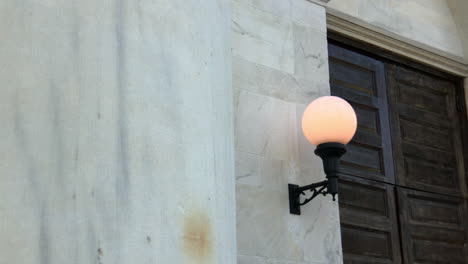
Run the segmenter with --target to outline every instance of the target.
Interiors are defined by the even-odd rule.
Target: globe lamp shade
[[[336,143],[347,144],[353,137],[357,128],[357,118],[354,110],[350,104],[342,98],[334,96],[324,96],[315,100],[308,105],[303,114],[302,123],[303,132],[307,140],[314,145],[317,146],[324,143]]]

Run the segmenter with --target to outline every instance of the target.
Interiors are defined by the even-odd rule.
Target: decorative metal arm
[[[304,200],[305,201],[299,203],[300,206],[302,206],[306,204],[320,194],[324,194],[322,195],[326,196],[327,192],[325,189],[327,188],[327,185],[326,180],[322,186],[312,187],[308,190],[312,192],[312,195],[308,198]],[[305,195],[304,191],[299,194],[301,195]]]
[[[328,188],[328,181],[327,180],[320,182],[301,187],[297,185],[291,184],[288,185],[289,189],[289,193],[290,211],[291,214],[300,214],[300,207],[308,203],[313,199],[320,194],[325,195],[328,194],[327,186]],[[309,198],[306,198],[302,203],[300,200],[300,195],[306,195],[305,191],[313,192]]]
[[[346,151],[345,145],[338,143],[325,143],[320,145],[315,149],[315,154],[321,157],[323,161],[324,171],[327,176],[327,180],[304,186],[300,186],[292,184],[288,184],[289,196],[290,213],[300,215],[301,213],[300,207],[308,203],[313,199],[320,194],[324,195],[331,194],[335,202],[335,197],[338,192],[338,182],[340,158]],[[312,192],[312,195],[301,202],[300,199],[301,195],[306,195],[305,191]]]

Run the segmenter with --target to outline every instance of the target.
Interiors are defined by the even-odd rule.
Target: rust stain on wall
[[[184,252],[190,259],[196,263],[210,263],[212,258],[213,248],[213,239],[212,235],[211,222],[208,216],[203,212],[194,212],[189,214],[184,218],[183,237],[183,248]]]

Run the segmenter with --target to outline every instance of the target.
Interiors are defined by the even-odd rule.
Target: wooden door
[[[402,243],[405,263],[436,263],[459,264],[468,263],[468,257],[466,221],[466,214],[465,201],[461,198],[407,189],[398,187],[399,212],[401,225]]]
[[[421,72],[394,65],[387,65],[387,75],[392,121],[394,152],[397,175],[396,183],[399,185],[422,190],[455,196],[466,196],[466,189],[464,173],[464,161],[458,112],[456,107],[455,84],[449,81]]]
[[[394,186],[389,184],[350,176],[342,176],[340,179],[340,215],[342,239],[342,245],[345,263],[401,263],[400,243],[398,231],[394,192]]]
[[[340,214],[344,259],[345,263],[401,263],[400,244],[395,205],[394,186],[386,183],[395,183],[394,170],[391,147],[388,108],[384,64],[377,60],[335,45],[329,45],[329,58],[331,93],[347,100],[354,108],[358,117],[358,127],[355,137],[347,146],[348,151],[342,160],[342,173],[348,175],[340,178]]]
[[[338,46],[333,45],[329,45],[329,59],[331,94],[344,98],[352,105],[356,112],[358,117],[358,129],[353,139],[347,146],[348,152],[343,158],[342,165],[342,172],[351,175],[385,182],[394,183],[394,168],[392,158],[386,89],[384,65],[383,63],[369,57],[350,51]]]
[[[331,93],[349,101],[355,109],[358,117],[358,130],[355,137],[348,146],[348,152],[343,158],[343,171],[345,175],[341,177],[339,201],[344,262],[353,264],[378,263],[448,263],[453,264],[468,263],[467,228],[467,198],[463,145],[459,121],[464,114],[456,106],[456,83],[437,76],[390,62],[377,59],[335,44],[329,44]]]
[[[401,234],[404,263],[468,263],[466,219],[466,191],[463,150],[461,136],[461,129],[459,124],[460,114],[457,110],[456,89],[455,83],[433,75],[393,64],[387,64],[388,91],[391,113],[391,121],[393,148],[396,170],[396,184],[400,186],[397,190]]]

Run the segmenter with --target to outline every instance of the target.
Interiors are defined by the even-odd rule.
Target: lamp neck
[[[338,178],[340,170],[340,164],[341,156],[346,153],[346,148],[344,144],[338,143],[324,143],[317,146],[315,153],[318,156],[322,158],[324,170],[327,176],[328,182],[328,193],[332,194],[333,199],[338,192]]]
[[[341,156],[346,153],[346,148],[344,144],[338,143],[325,143],[318,145],[314,153],[321,158],[323,162],[324,170],[327,175],[334,174],[339,172]]]

